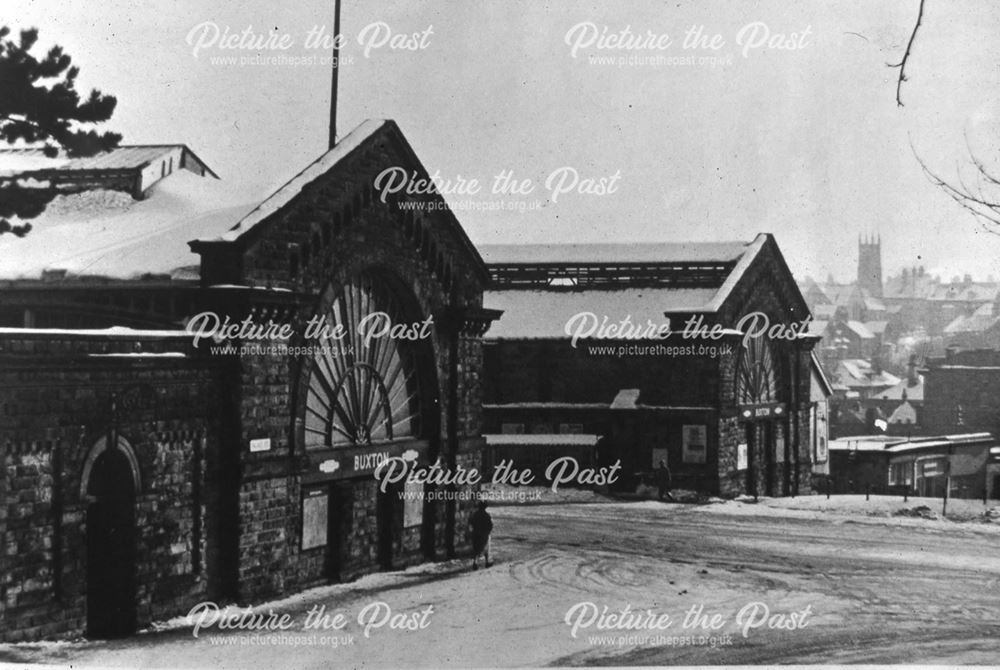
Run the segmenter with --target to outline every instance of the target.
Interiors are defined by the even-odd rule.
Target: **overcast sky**
[[[449,201],[509,199],[538,209],[488,212],[458,211],[459,220],[477,243],[512,242],[653,241],[749,239],[758,232],[773,232],[795,274],[846,279],[854,275],[858,234],[880,232],[887,271],[919,263],[944,274],[1000,275],[1000,236],[991,234],[926,180],[911,152],[910,144],[936,169],[950,176],[967,158],[965,134],[982,158],[992,159],[1000,146],[1000,4],[982,1],[929,0],[902,91],[905,108],[895,106],[895,71],[885,65],[902,57],[919,2],[740,0],[557,2],[497,0],[470,2],[344,0],[339,124],[342,135],[367,118],[394,118],[428,169],[449,180],[478,178],[484,190],[475,196],[449,195]],[[326,49],[305,49],[306,35],[317,25],[332,33],[333,0],[223,2],[216,0],[94,3],[4,0],[4,22],[40,28],[42,45],[63,44],[82,70],[79,84],[115,94],[120,102],[110,127],[123,133],[127,143],[186,142],[231,185],[261,198],[314,160],[327,146],[329,65],[246,65],[212,62],[220,56],[326,56]],[[290,36],[291,49],[223,50],[217,41],[194,52],[199,39],[208,41],[214,29]],[[573,168],[581,180],[617,177],[611,194],[565,193],[554,202],[545,180],[559,168]],[[591,27],[615,35],[625,29],[663,45],[628,51],[589,44]],[[501,170],[536,184],[530,195],[496,197],[487,193]],[[685,32],[693,25],[721,38],[720,48],[684,48]],[[379,46],[385,27],[423,47],[410,51]],[[660,59],[659,63],[594,62],[622,56]],[[793,49],[754,47],[764,36]],[[366,57],[358,38],[375,41]]]

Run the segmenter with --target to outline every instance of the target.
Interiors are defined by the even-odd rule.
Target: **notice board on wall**
[[[326,492],[318,490],[306,493],[302,503],[302,549],[304,550],[327,545],[329,497]]]

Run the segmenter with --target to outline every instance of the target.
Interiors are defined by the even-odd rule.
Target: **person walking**
[[[655,477],[658,490],[658,497],[662,502],[665,498],[671,501],[674,500],[670,492],[671,484],[671,474],[665,460],[660,460],[659,465],[655,472]]]
[[[492,519],[490,515],[487,511],[487,505],[486,501],[480,501],[477,509],[470,518],[470,526],[472,533],[473,553],[473,569],[478,570],[478,557],[483,554],[485,561],[485,567],[491,567],[489,552],[490,548],[490,538],[493,527]]]

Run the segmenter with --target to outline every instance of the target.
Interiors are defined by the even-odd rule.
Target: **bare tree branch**
[[[987,170],[984,165],[969,148],[969,152],[973,163],[977,168],[977,183],[975,188],[970,187],[962,176],[960,167],[956,164],[956,184],[944,179],[931,170],[917,152],[911,140],[911,150],[927,178],[967,211],[971,212],[988,232],[1000,235],[1000,183]],[[984,177],[990,185],[998,187],[995,196],[984,194],[982,178]]]
[[[910,56],[915,39],[922,22],[923,17],[925,0],[920,0],[917,17],[903,56],[901,61],[895,64],[887,63],[887,67],[899,69],[896,92],[896,100],[899,107],[904,106],[901,100],[901,86],[903,82],[907,80],[905,72],[906,65]]]

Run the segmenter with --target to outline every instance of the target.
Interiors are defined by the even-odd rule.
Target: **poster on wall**
[[[670,466],[669,457],[669,449],[665,448],[652,448],[651,466],[654,470],[659,467],[662,460],[668,467]]]
[[[306,550],[326,545],[328,530],[328,494],[321,491],[314,491],[306,494],[302,502],[302,549]]]
[[[707,425],[684,425],[682,429],[682,459],[684,463],[701,464],[706,463],[707,451]]]
[[[424,496],[425,485],[421,482],[412,482],[408,481],[404,483],[403,492],[403,526],[407,528],[420,525],[423,520]]]
[[[746,470],[748,467],[748,443],[739,443],[737,446],[737,470]]]
[[[785,463],[785,440],[784,436],[780,435],[775,438],[775,463]]]

